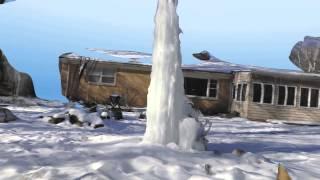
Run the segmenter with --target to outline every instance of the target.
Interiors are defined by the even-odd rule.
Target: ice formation
[[[147,119],[147,128],[143,141],[152,143],[165,145],[170,143],[174,143],[185,149],[185,148],[189,149],[195,144],[195,140],[200,126],[197,125],[199,122],[191,118],[186,119],[187,117],[184,108],[185,99],[184,86],[184,80],[181,65],[182,61],[181,56],[180,42],[179,35],[181,31],[179,27],[179,18],[176,11],[177,10],[178,0],[159,0],[155,18],[154,51],[153,49],[151,81],[148,92]],[[189,130],[185,127],[196,128]],[[187,138],[191,142],[185,142]],[[185,135],[189,137],[180,137]],[[183,121],[191,121],[188,123]],[[185,132],[180,132],[181,129]]]

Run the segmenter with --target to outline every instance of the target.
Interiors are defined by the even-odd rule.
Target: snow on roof
[[[59,56],[62,58],[66,58],[77,59],[81,58],[81,56],[77,54],[72,52],[67,52],[69,53],[65,53]]]
[[[87,48],[87,50],[96,52],[108,55],[115,57],[117,57],[127,59],[136,59],[151,58],[152,56],[152,54],[141,52],[135,51],[117,50],[108,50],[96,48]]]
[[[245,65],[236,64],[221,60],[213,56],[208,60],[201,60],[201,62],[197,64],[183,64],[182,67],[185,70],[197,71],[208,72],[222,73],[231,74],[235,72],[253,72],[261,74],[276,75],[282,76],[289,75],[296,77],[296,76],[313,77],[320,78],[320,74],[310,73],[306,73],[302,71],[296,70],[281,69],[261,67],[257,66]],[[126,62],[107,60],[102,59],[98,59],[87,57],[81,56],[77,54],[73,53],[66,53],[59,56],[61,57],[75,59],[80,59],[100,61],[123,64],[128,65],[132,65],[151,66],[151,64],[150,63],[140,62]]]

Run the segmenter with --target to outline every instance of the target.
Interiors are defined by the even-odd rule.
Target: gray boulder
[[[6,123],[8,122],[17,120],[17,117],[9,110],[4,108],[0,108],[0,123]]]
[[[29,75],[25,73],[19,72],[12,67],[8,61],[6,57],[0,49],[0,96],[15,96],[32,97],[36,97],[32,79]]]
[[[314,37],[306,36],[303,41],[298,42],[293,48],[289,57],[292,63],[294,64],[305,72],[316,73],[320,73],[320,37]]]

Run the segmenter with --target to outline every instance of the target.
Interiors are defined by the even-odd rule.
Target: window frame
[[[303,86],[300,86],[299,93],[299,106],[300,108],[304,108],[319,109],[320,107],[320,88],[316,88]],[[318,95],[318,102],[317,107],[311,107],[311,94],[313,89],[316,90],[318,90],[319,94]],[[302,90],[301,92],[302,89],[308,89],[308,106],[301,106],[301,94]]]
[[[276,101],[278,102],[274,103],[278,106],[284,107],[287,106],[292,107],[296,107],[297,105],[297,92],[298,88],[297,86],[289,85],[278,84],[277,87],[277,99]],[[294,98],[294,105],[288,105],[288,91],[289,93],[288,89],[289,87],[293,87],[295,89]],[[284,105],[278,104],[279,98],[279,87],[281,86],[285,87],[285,94]]]
[[[219,84],[218,80],[214,79],[208,79],[207,89],[206,93],[206,97],[211,98],[218,99],[219,85]],[[214,89],[216,90],[216,95],[214,97],[210,96],[210,90],[211,90]],[[216,81],[216,87],[214,88],[211,87],[211,81]]]
[[[99,69],[98,73],[96,69],[91,72],[94,72],[98,74],[91,74],[88,72],[87,76],[89,77],[90,76],[99,76],[99,81],[97,82],[90,81],[89,78],[87,78],[88,83],[90,84],[102,86],[102,85],[109,86],[116,86],[117,78],[117,70],[116,68],[112,68],[108,67],[109,68],[103,68]],[[109,78],[113,78],[114,80],[114,82],[112,83],[106,83],[101,80],[105,77]],[[113,72],[113,76],[111,75],[104,75],[103,73],[104,69],[105,71],[106,69],[114,71]]]
[[[236,100],[236,91],[237,93],[236,88],[237,90],[236,84],[232,83],[232,99],[235,100]]]
[[[185,82],[185,78],[202,79],[207,80],[206,95],[207,96],[203,96],[191,95],[185,94],[187,97],[194,98],[204,99],[217,100],[219,99],[219,94],[220,84],[218,79],[205,78],[201,78],[189,76],[185,76],[184,79]],[[214,97],[210,97],[210,89],[216,89],[216,96]],[[216,81],[216,88],[211,88],[211,80]]]
[[[253,90],[254,84],[260,84],[261,86],[261,93],[260,102],[254,102],[253,99],[253,95],[252,98],[250,101],[253,103],[267,105],[275,105],[275,85],[271,83],[254,82],[253,82],[251,87],[252,87]],[[264,95],[265,89],[264,85],[271,85],[272,87],[272,96],[271,103],[264,103]]]
[[[297,105],[297,90],[298,90],[297,86],[287,85],[286,86],[286,96],[285,103],[286,101],[285,105],[286,104],[285,106],[296,107]],[[295,89],[294,98],[294,105],[288,105],[288,91],[289,93],[288,89],[289,87],[293,87]]]
[[[262,99],[263,95],[263,87],[264,89],[263,83],[257,82],[253,82],[251,88],[252,86],[253,93],[252,91],[253,95],[252,93],[252,99],[251,100],[253,103],[262,104],[263,97]],[[255,84],[259,84],[261,89],[260,94],[260,101],[259,102],[255,102],[253,101],[254,99],[254,86]]]
[[[318,109],[320,104],[319,101],[320,93],[320,89],[316,88],[310,88],[309,91],[310,95],[309,96],[311,97],[308,98],[310,101],[308,104],[309,104],[310,108],[314,108]],[[318,102],[317,100],[318,104],[317,102],[317,107],[311,107],[311,99],[312,95],[312,90],[317,90],[318,92]]]
[[[275,85],[270,83],[263,83],[262,93],[263,91],[262,95],[261,102],[263,104],[274,105],[275,93]],[[264,86],[267,85],[271,85],[272,89],[272,92],[271,103],[264,103],[264,97],[265,87]]]
[[[244,102],[248,101],[248,91],[249,83],[244,81],[243,82],[235,83],[232,84],[236,87],[235,90],[235,96],[234,101],[239,102]],[[247,86],[246,89],[245,96],[244,100],[242,99],[243,89],[244,84],[248,85]],[[240,94],[239,92],[240,97],[238,101],[238,88],[240,84]]]

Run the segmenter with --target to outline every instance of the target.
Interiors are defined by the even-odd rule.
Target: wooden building
[[[263,68],[233,64],[215,59],[213,59],[194,65],[187,65],[183,66],[185,90],[187,97],[205,114],[210,115],[220,113],[238,112],[242,118],[243,117],[254,120],[265,120],[270,119],[307,121],[320,121],[320,106],[319,101],[320,79],[320,75],[305,73],[297,71]],[[70,100],[75,101],[83,101],[89,103],[107,103],[110,95],[115,94],[121,95],[123,100],[123,105],[138,107],[146,107],[148,87],[150,81],[151,65],[136,63],[129,63],[114,61],[105,61],[79,56],[71,53],[67,53],[60,56],[59,64],[61,76],[62,93]]]

